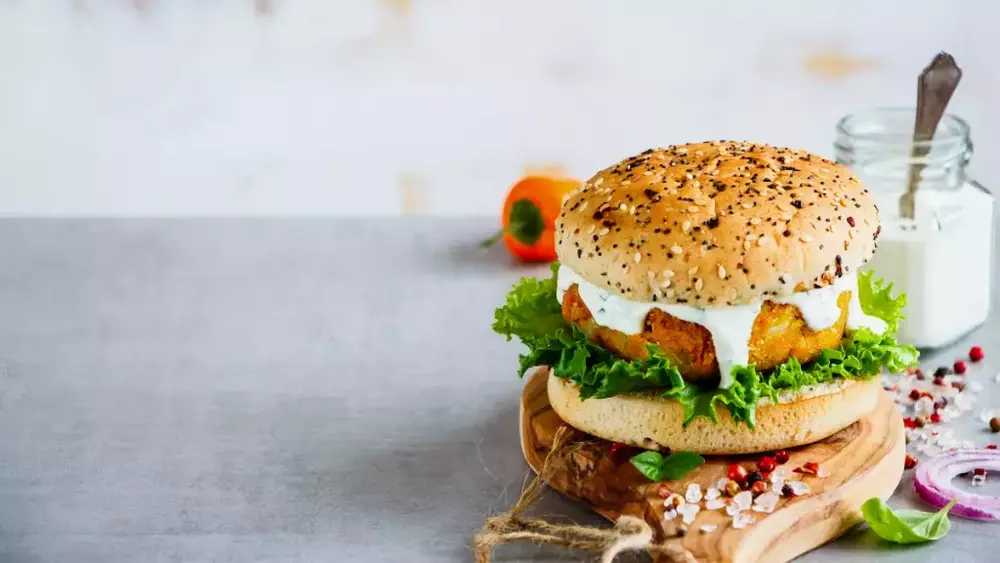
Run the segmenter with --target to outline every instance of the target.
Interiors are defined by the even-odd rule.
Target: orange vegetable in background
[[[518,259],[528,262],[550,262],[556,259],[554,232],[554,223],[560,212],[564,198],[582,184],[573,178],[542,176],[526,176],[512,186],[506,197],[502,215],[502,230],[489,239],[483,242],[484,247],[492,246],[502,238],[506,247]]]

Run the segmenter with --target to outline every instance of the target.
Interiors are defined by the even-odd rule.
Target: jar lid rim
[[[871,108],[850,113],[838,120],[836,127],[839,134],[845,135],[856,140],[883,141],[899,141],[904,140],[908,143],[912,143],[912,124],[914,119],[916,108],[903,106]],[[951,113],[946,113],[942,118],[933,139],[914,144],[929,145],[936,143],[946,143],[958,141],[968,141],[970,132],[969,124],[963,119]],[[890,118],[908,118],[910,125],[908,129],[873,131],[859,130],[855,125],[860,122],[874,123],[885,122]]]

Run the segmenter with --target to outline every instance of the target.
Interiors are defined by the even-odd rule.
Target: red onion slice
[[[1000,519],[1000,497],[992,497],[971,493],[958,489],[951,484],[951,480],[958,475],[979,468],[1000,472],[1000,450],[972,449],[955,449],[943,453],[920,463],[914,474],[914,488],[916,493],[935,508],[940,509],[956,497],[958,501],[948,514],[974,519],[985,520]]]

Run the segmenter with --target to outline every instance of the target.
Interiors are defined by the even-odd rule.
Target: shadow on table
[[[387,451],[374,444],[353,453],[341,469],[339,479],[300,484],[307,489],[300,492],[328,505],[319,509],[326,514],[347,516],[344,543],[366,542],[372,544],[395,542],[395,548],[409,548],[417,559],[471,561],[471,538],[487,517],[501,513],[516,502],[522,487],[534,476],[521,456],[518,428],[518,405],[513,396],[510,402],[484,414],[481,425],[473,427],[454,427],[445,435],[420,437],[405,447]],[[554,517],[590,525],[607,525],[600,518],[555,492],[548,492],[532,513],[545,518]],[[527,545],[505,547],[497,550],[497,561],[568,557],[564,551]],[[448,428],[447,413],[442,413],[434,428]]]
[[[489,249],[480,248],[478,239],[466,241],[453,241],[441,246],[428,248],[428,259],[435,266],[451,271],[474,271],[478,273],[504,273],[517,272],[524,276],[546,271],[547,265],[526,263],[521,262],[512,257],[501,242]]]

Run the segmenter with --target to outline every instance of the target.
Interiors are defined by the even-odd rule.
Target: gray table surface
[[[517,406],[521,384],[514,372],[518,346],[490,332],[491,313],[515,278],[541,270],[512,265],[502,250],[483,255],[473,245],[492,228],[493,219],[345,220],[213,220],[0,220],[0,560],[21,562],[216,561],[470,561],[469,538],[486,516],[507,506],[516,496],[527,473],[518,445]],[[889,548],[862,528],[801,558],[805,561],[986,561],[1000,558],[998,527],[954,518],[954,529],[942,542],[915,548]],[[940,355],[951,360],[974,342],[985,345],[989,359],[971,375],[987,383],[981,405],[997,397],[992,379],[1000,356],[995,320]],[[545,498],[539,512],[599,524],[585,509],[553,493]],[[504,560],[576,559],[559,550],[522,546],[500,549]],[[971,416],[961,430],[983,444],[991,437]],[[892,503],[919,506],[905,480]]]

